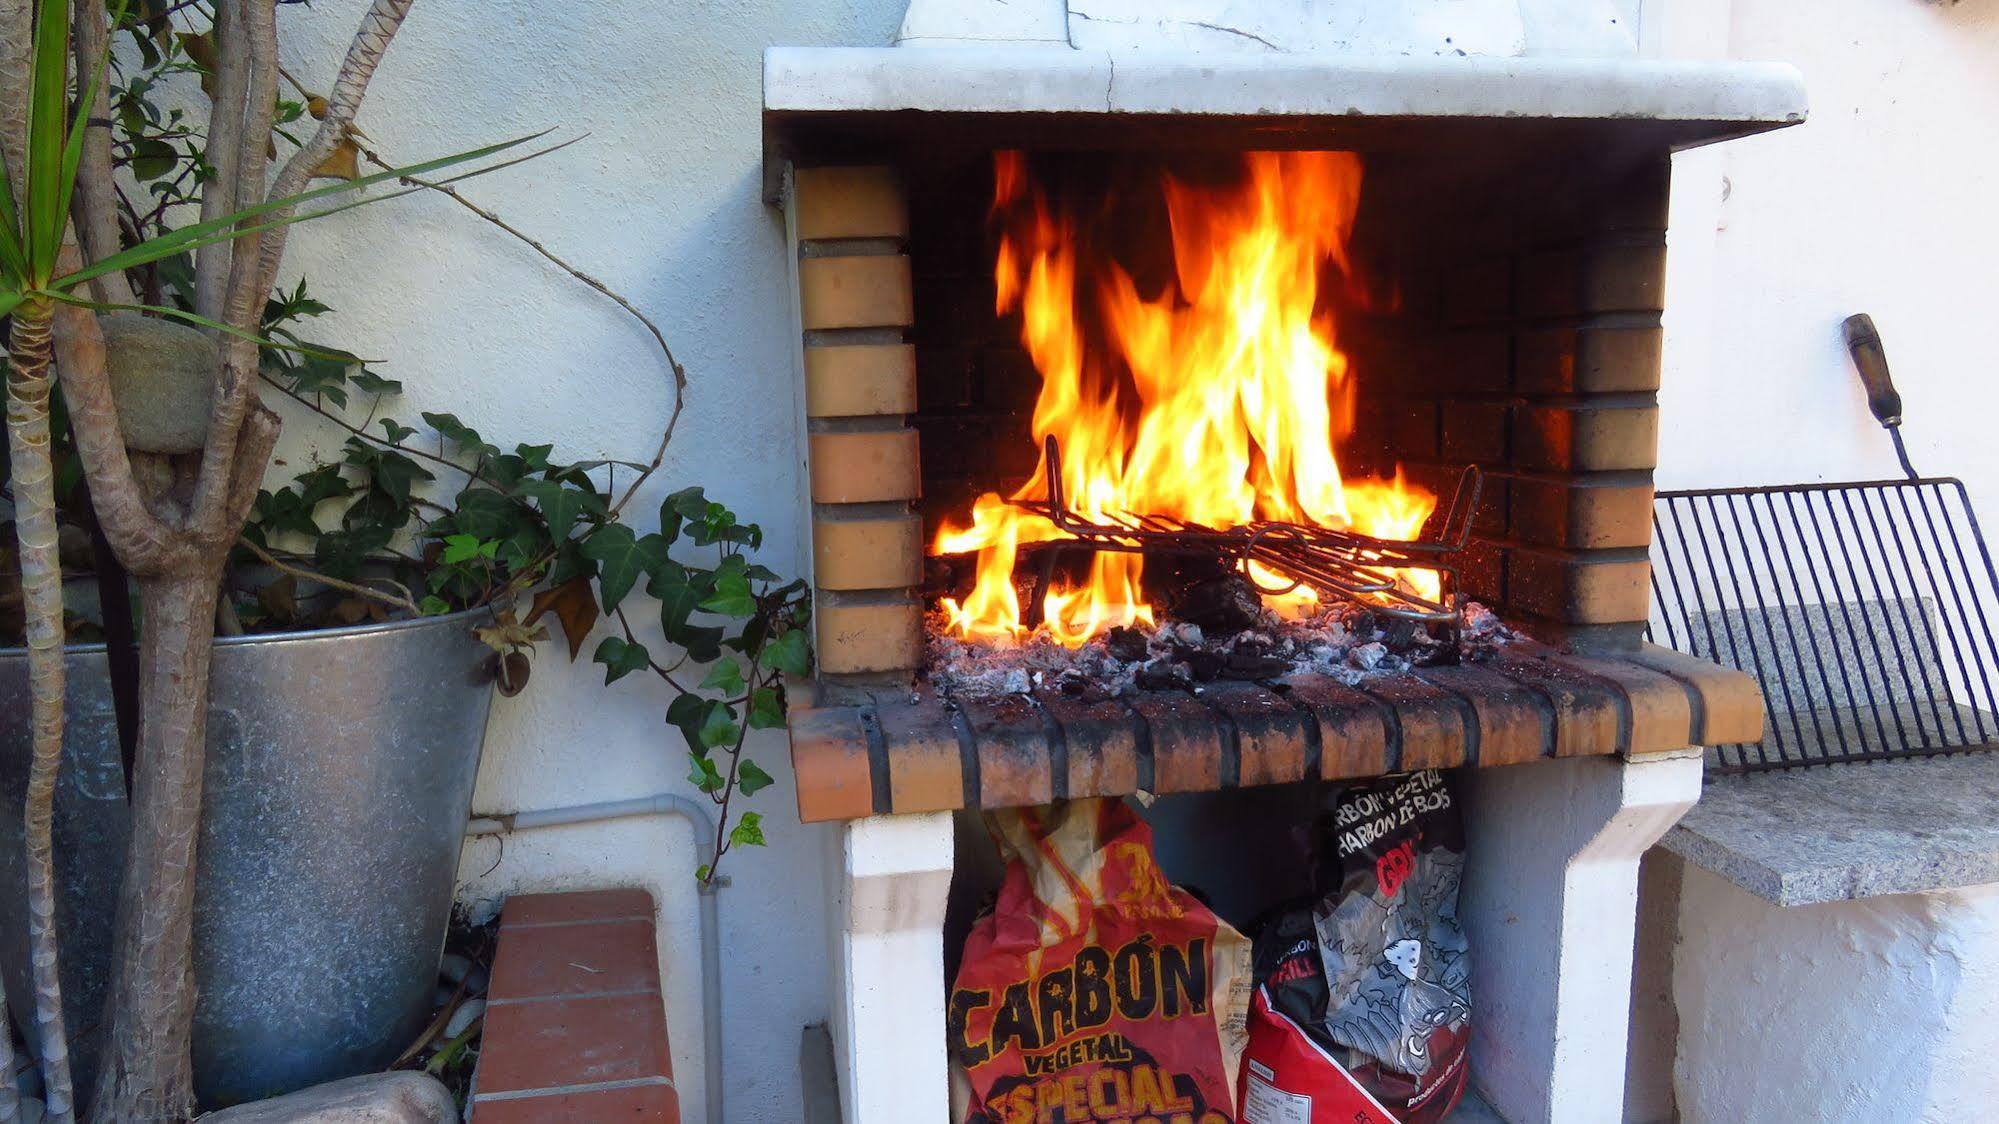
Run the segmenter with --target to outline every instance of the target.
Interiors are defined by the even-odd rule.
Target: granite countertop
[[[1975,751],[1952,756],[1793,769],[1761,774],[1710,777],[1698,803],[1662,841],[1663,847],[1782,907],[1999,882],[1999,752]]]

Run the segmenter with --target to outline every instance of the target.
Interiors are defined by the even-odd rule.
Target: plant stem
[[[282,560],[247,537],[239,537],[238,543],[267,565],[291,576],[317,582],[335,589],[380,602],[408,612],[419,617],[422,611],[410,597],[406,589],[399,595],[384,592],[291,564]]]
[[[32,762],[23,812],[35,1026],[44,1077],[47,1120],[66,1123],[73,1119],[73,1095],[63,1017],[55,910],[52,827],[55,787],[62,760],[64,724],[64,622],[53,467],[50,452],[49,404],[52,360],[51,307],[46,301],[32,301],[17,308],[12,319],[7,390],[7,425],[31,687]]]

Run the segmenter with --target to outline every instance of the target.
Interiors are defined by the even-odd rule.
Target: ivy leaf
[[[721,574],[717,579],[714,594],[700,603],[699,607],[703,610],[733,617],[750,617],[756,612],[756,602],[751,593],[747,578],[738,573]]]
[[[504,539],[522,517],[514,501],[494,489],[482,488],[467,488],[459,494],[451,518],[451,524],[455,530],[484,539]]]
[[[785,632],[767,645],[759,655],[758,662],[761,666],[774,669],[791,676],[802,677],[810,672],[811,654],[803,629],[792,629]]]
[[[713,793],[723,788],[726,782],[710,759],[704,755],[690,752],[689,757],[691,764],[688,779],[702,793]]]
[[[427,595],[419,603],[419,609],[422,614],[428,616],[440,615],[450,612],[450,605],[442,599],[434,595]]]
[[[554,539],[560,541],[568,538],[578,519],[586,510],[601,515],[606,510],[601,501],[593,494],[548,480],[524,480],[518,486],[518,490],[536,501]]]
[[[649,651],[641,644],[630,642],[621,637],[607,637],[596,647],[592,661],[606,666],[606,685],[633,672],[642,670],[649,666],[650,660]]]
[[[697,518],[706,510],[707,505],[702,488],[697,486],[683,489],[670,494],[662,501],[660,509],[660,532],[670,543],[678,539],[684,518],[692,517]]]
[[[393,419],[384,417],[380,422],[390,443],[399,445],[410,436],[417,432],[414,428],[403,426]]]
[[[672,639],[682,647],[691,661],[698,663],[706,663],[718,659],[722,652],[721,643],[725,633],[722,627],[690,627],[684,627]]]
[[[700,685],[704,689],[718,690],[727,695],[734,695],[740,692],[745,685],[741,667],[733,658],[715,662]]]
[[[576,658],[584,641],[599,619],[597,603],[588,578],[578,577],[567,582],[544,589],[535,596],[526,622],[531,625],[546,613],[553,612],[563,629],[572,662]]]
[[[368,393],[378,395],[396,395],[402,392],[403,386],[400,381],[386,378],[364,368],[350,376],[348,381],[357,388]]]
[[[774,779],[752,760],[745,758],[740,763],[738,769],[738,782],[743,796],[751,796],[774,783]]]
[[[719,702],[713,702],[699,731],[700,742],[704,747],[711,748],[732,745],[739,735],[740,731],[731,707]]]
[[[712,576],[705,571],[693,571],[667,558],[654,569],[646,590],[659,601],[662,627],[667,637],[677,641],[686,630],[688,619],[710,592]]]
[[[766,846],[766,840],[761,827],[761,817],[758,812],[744,812],[738,823],[730,832],[729,839],[731,845],[742,846]]]
[[[642,574],[653,572],[668,562],[666,540],[656,533],[636,538],[630,528],[618,522],[601,526],[581,542],[581,549],[585,556],[598,564],[599,593],[606,612],[613,611]]]
[[[498,453],[497,448],[485,442],[476,431],[459,420],[454,414],[422,412],[422,419],[437,433],[456,444],[466,451],[476,455],[489,457]]]
[[[703,750],[699,732],[707,718],[711,700],[692,692],[678,695],[668,707],[666,714],[667,721],[679,729],[691,750]]]
[[[780,728],[785,724],[785,706],[778,689],[770,687],[755,688],[751,695],[748,722],[752,729]]]
[[[447,566],[474,560],[482,556],[490,557],[497,552],[497,543],[489,541],[483,542],[475,535],[465,534],[453,534],[444,538],[444,548],[439,560]]]

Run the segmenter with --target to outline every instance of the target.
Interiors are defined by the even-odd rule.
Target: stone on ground
[[[233,1107],[201,1118],[208,1124],[442,1124],[458,1120],[458,1110],[448,1089],[433,1077],[417,1072],[399,1071],[343,1079],[265,1101]]]

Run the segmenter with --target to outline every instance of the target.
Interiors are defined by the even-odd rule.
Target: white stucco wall
[[[655,494],[696,482],[766,529],[773,566],[795,574],[803,565],[794,341],[784,327],[789,300],[781,220],[760,201],[760,50],[768,43],[884,45],[902,14],[902,0],[780,0],[695,4],[634,0],[572,0],[557,4],[470,4],[431,0],[416,5],[374,84],[360,124],[388,156],[413,160],[554,126],[558,136],[590,135],[552,158],[466,185],[464,189],[629,296],[664,327],[691,376],[688,411]],[[649,456],[671,399],[651,340],[616,309],[447,201],[414,197],[296,232],[288,261],[337,312],[324,320],[323,338],[374,358],[410,388],[396,415],[415,425],[419,409],[452,411],[496,441],[553,441],[568,459]],[[732,1121],[797,1121],[799,1027],[829,1016],[820,874],[829,833],[796,825],[783,737],[763,733],[750,745],[780,784],[757,796],[771,847],[730,856],[734,885],[722,893],[728,1090]],[[507,811],[676,791],[691,794],[680,736],[662,722],[667,693],[633,678],[606,690],[594,665],[571,668],[549,647],[525,695],[496,704],[476,801],[478,811]],[[517,889],[647,884],[664,906],[661,942],[677,1080],[690,1122],[703,1101],[693,860],[684,826],[638,820],[482,841],[468,848],[463,871],[475,898]],[[289,67],[310,84],[328,78],[365,2],[320,0],[281,11]],[[297,462],[309,423],[293,424],[282,455]]]
[[[1890,443],[1867,412],[1838,330],[1846,314],[1868,311],[1880,327],[1905,404],[1905,437],[1920,471],[1964,477],[1988,528],[1999,515],[1999,461],[1991,454],[1991,418],[1999,400],[1987,358],[1999,342],[1994,261],[1999,252],[1999,149],[1986,143],[1999,110],[1999,6],[1910,0],[1826,0],[1805,10],[1785,0],[1666,0],[1653,47],[1664,54],[1785,59],[1804,70],[1813,110],[1806,125],[1677,158],[1660,460],[1661,488],[1893,477],[1899,474]],[[1963,1120],[1989,1118],[1999,1085],[1991,1067],[1996,888],[1779,910],[1708,873],[1689,867],[1678,909],[1672,992],[1679,1009],[1678,1074],[1670,1040],[1636,1052],[1652,1069],[1632,1075],[1640,1113],[1662,1111],[1673,1093],[1686,1120]],[[1640,1025],[1671,1029],[1670,1013],[1641,1010]]]
[[[1680,1023],[1676,1092],[1681,1118],[1692,1124],[1750,1119],[1813,1121],[1965,1121],[1991,1119],[1994,1081],[1990,1064],[1999,1034],[1991,1013],[1999,1004],[1999,887],[1882,897],[1866,901],[1781,909],[1704,870],[1689,866],[1683,887],[1674,990]]]

